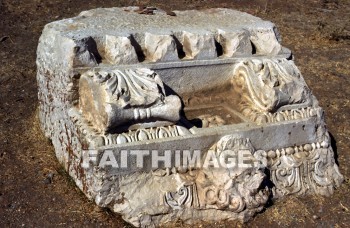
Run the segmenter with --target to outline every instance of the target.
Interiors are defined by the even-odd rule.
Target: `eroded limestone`
[[[122,214],[124,219],[136,226],[158,225],[180,219],[187,223],[206,221],[233,220],[246,221],[263,209],[269,198],[280,198],[288,195],[317,194],[330,196],[343,179],[335,162],[329,136],[324,121],[324,113],[291,58],[291,52],[280,44],[281,39],[275,26],[271,23],[250,15],[229,9],[213,9],[198,11],[176,11],[170,16],[164,11],[153,8],[128,7],[124,8],[96,9],[83,12],[77,17],[47,24],[39,41],[37,53],[39,110],[39,116],[45,135],[51,139],[58,159],[82,191],[98,205]],[[173,163],[178,155],[176,150],[181,151],[181,156],[195,156],[197,150],[201,151],[199,159],[205,160],[209,156],[220,157],[226,155],[232,158],[245,154],[253,166],[215,167],[179,166]],[[168,154],[172,165],[167,166],[165,160],[155,167],[151,156],[145,156],[142,165],[138,165],[140,153],[153,150],[161,151],[161,156]],[[109,162],[109,166],[100,166],[101,161]]]

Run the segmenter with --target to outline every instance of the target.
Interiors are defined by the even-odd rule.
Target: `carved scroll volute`
[[[120,128],[119,130],[135,129],[147,127],[165,126],[178,121],[180,117],[181,102],[179,98],[174,95],[166,96],[163,84],[159,76],[154,71],[143,68],[133,70],[129,69],[123,70],[102,70],[97,72],[89,71],[82,75],[79,86],[80,102],[79,106],[84,117],[98,130],[102,132],[114,132]]]
[[[198,205],[196,198],[197,197],[196,186],[194,185],[191,185],[187,186],[183,186],[179,188],[177,192],[167,192],[164,197],[165,204],[176,210],[180,210],[187,207],[187,208],[192,207],[197,207]]]
[[[283,106],[297,104],[306,104],[310,103],[311,98],[311,93],[303,80],[300,76],[300,73],[292,61],[284,59],[276,59],[272,60],[266,59],[262,60],[258,59],[254,59],[250,60],[247,60],[237,64],[234,70],[234,76],[232,80],[233,86],[238,88],[242,94],[244,102],[249,103],[256,109],[267,112],[273,112]]]
[[[276,93],[274,90],[268,89],[268,85],[265,85],[259,78],[260,75],[256,74],[263,69],[263,64],[256,63],[252,61],[248,61],[239,64],[235,70],[233,81],[234,85],[243,89],[245,93],[242,96],[252,102],[257,108],[261,110],[268,111],[272,110],[275,105],[277,100],[276,97]],[[266,72],[262,76],[266,77]]]

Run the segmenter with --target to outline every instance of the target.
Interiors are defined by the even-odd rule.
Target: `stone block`
[[[169,61],[174,61],[178,59],[178,54],[177,54],[175,41],[171,35],[158,35],[149,33],[145,33],[145,42],[144,46],[145,46],[146,59],[152,62],[156,62],[158,61],[162,62]]]
[[[51,139],[58,159],[85,195],[99,206],[108,208],[122,215],[125,220],[136,226],[160,225],[180,219],[186,223],[240,220],[247,221],[264,208],[269,200],[294,195],[317,194],[328,196],[344,181],[335,160],[324,118],[324,113],[292,59],[291,52],[280,44],[281,39],[274,24],[248,14],[228,9],[217,9],[177,11],[170,15],[160,9],[152,8],[127,7],[119,8],[95,9],[83,12],[76,17],[46,24],[39,42],[37,52],[37,74],[40,121],[46,136]]]
[[[130,38],[125,36],[115,37],[117,36],[106,35],[105,38],[105,42],[104,51],[106,60],[111,64],[134,64],[138,62],[138,58],[136,54],[135,48],[132,46]]]
[[[223,56],[228,57],[248,55],[252,54],[253,49],[252,46],[250,39],[250,35],[248,31],[243,30],[238,32],[226,32],[222,30],[218,30],[217,37],[217,42],[222,46],[223,52]]]

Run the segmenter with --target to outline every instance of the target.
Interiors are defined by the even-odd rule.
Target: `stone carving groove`
[[[320,110],[317,108],[309,107],[297,109],[278,111],[273,113],[269,112],[261,112],[261,111],[251,107],[250,105],[245,104],[241,104],[242,114],[249,118],[250,120],[259,124],[270,123],[274,123],[283,121],[296,120],[306,118],[315,117]]]
[[[162,127],[150,128],[140,129],[119,134],[114,134],[102,135],[100,139],[102,142],[98,145],[104,146],[116,144],[121,144],[133,142],[137,141],[141,141],[157,139],[174,137],[183,136],[189,134],[191,134],[187,129],[181,126],[168,126],[166,127]]]

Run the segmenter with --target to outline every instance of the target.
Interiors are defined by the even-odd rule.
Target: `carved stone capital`
[[[180,118],[181,103],[179,98],[174,95],[166,96],[163,84],[159,76],[153,71],[143,68],[134,70],[130,69],[123,70],[97,71],[88,71],[81,76],[79,87],[80,100],[79,107],[83,115],[95,128],[101,132],[111,132],[148,127],[162,126],[177,122]]]

